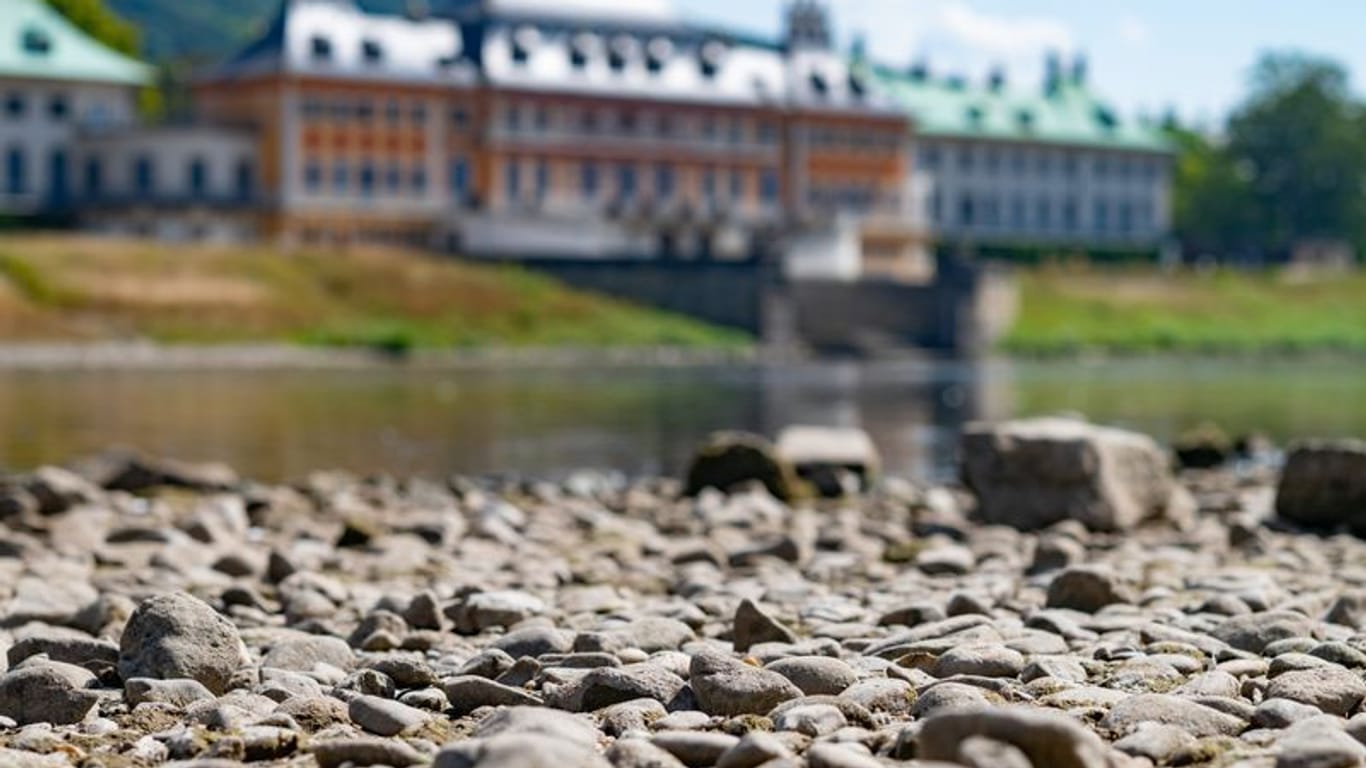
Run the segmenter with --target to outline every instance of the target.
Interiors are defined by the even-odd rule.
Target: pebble
[[[236,672],[249,662],[236,626],[205,603],[185,593],[172,593],[149,599],[142,603],[129,619],[120,640],[119,673],[123,678],[190,679],[198,681],[215,694],[224,693]]]

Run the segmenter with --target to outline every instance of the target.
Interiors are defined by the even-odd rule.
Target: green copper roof
[[[0,0],[0,77],[54,80],[72,80],[131,85],[141,85],[150,81],[153,72],[150,68],[99,43],[81,31],[41,0]]]
[[[1171,149],[1162,131],[1156,125],[1124,120],[1082,83],[1064,77],[1051,92],[1025,93],[1005,88],[973,87],[960,81],[944,80],[883,67],[866,65],[868,72],[894,101],[902,105],[913,118],[918,134],[930,137],[1020,141],[1168,153]]]

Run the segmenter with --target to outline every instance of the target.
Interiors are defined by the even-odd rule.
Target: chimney
[[[789,51],[804,50],[831,50],[833,46],[833,37],[827,11],[821,0],[793,0],[787,11],[785,40]]]
[[[930,79],[931,69],[929,62],[924,59],[919,59],[911,65],[908,71],[909,78],[915,82],[925,82]]]
[[[1072,75],[1072,81],[1075,86],[1086,86],[1088,78],[1089,64],[1086,54],[1077,54],[1073,62]]]
[[[1044,87],[1046,94],[1050,96],[1055,95],[1059,92],[1063,84],[1063,64],[1061,55],[1056,51],[1051,51],[1046,55],[1045,68]]]
[[[989,90],[993,93],[1000,93],[1004,91],[1007,84],[1007,78],[1006,73],[1003,67],[998,65],[991,70],[988,77],[988,84]]]

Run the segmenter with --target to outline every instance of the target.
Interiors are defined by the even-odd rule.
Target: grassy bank
[[[1019,273],[1022,303],[1022,314],[1004,345],[1008,351],[1030,354],[1057,354],[1091,350],[1131,353],[1168,352],[1217,352],[1366,351],[1366,273],[1293,276],[1278,272],[1248,273],[1229,271],[1206,272],[1180,271],[1168,273],[1136,268],[1105,270],[1058,267],[1047,267]]]
[[[103,341],[136,338],[168,343],[213,344],[249,342],[276,342],[342,346],[368,346],[398,350],[416,347],[477,347],[736,346],[746,344],[745,336],[686,319],[567,289],[552,281],[513,267],[474,265],[410,252],[372,248],[282,251],[267,246],[227,247],[169,245],[136,241],[54,236],[0,235],[0,341]]]

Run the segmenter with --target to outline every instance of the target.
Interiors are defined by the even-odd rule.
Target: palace
[[[147,128],[134,120],[136,91],[151,77],[146,67],[103,49],[36,0],[8,0],[18,11],[0,20],[0,86],[7,95],[0,136],[9,152],[0,214],[68,216],[97,231],[183,239],[264,239],[300,243],[396,242],[491,258],[596,258],[737,259],[782,257],[793,275],[844,278],[873,274],[909,280],[924,278],[935,249],[1034,247],[1157,249],[1167,232],[1170,153],[1156,128],[1123,122],[1086,88],[1083,65],[1067,76],[1056,65],[1043,92],[1017,95],[999,77],[983,88],[931,77],[924,66],[897,71],[837,49],[825,9],[817,0],[791,1],[781,37],[773,41],[680,20],[663,0],[474,0],[452,14],[374,15],[349,0],[285,0],[259,39],[195,80],[193,121]]]

